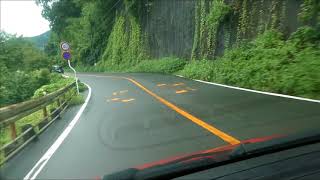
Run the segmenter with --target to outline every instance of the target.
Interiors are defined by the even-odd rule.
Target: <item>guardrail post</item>
[[[63,108],[66,108],[67,104],[67,99],[70,95],[65,94],[70,91],[73,87],[74,89],[75,83],[71,84],[58,90],[58,91],[51,93],[39,98],[30,100],[16,104],[10,105],[6,107],[0,107],[0,128],[6,128],[6,131],[12,140],[8,143],[9,142],[3,142],[6,144],[4,148],[0,147],[0,153],[4,153],[4,150],[6,150],[5,155],[6,157],[3,161],[0,159],[0,165],[2,165],[6,158],[10,157],[11,157],[22,148],[31,141],[30,137],[37,135],[34,131],[35,131],[34,126],[32,129],[33,133],[31,130],[27,130],[22,124],[21,131],[22,131],[20,134],[20,126],[17,131],[17,124],[14,123],[21,119],[34,113],[38,113],[42,110],[44,118],[41,118],[42,121],[37,124],[39,131],[43,131],[46,128],[51,124],[49,120],[54,118],[50,117],[55,113],[49,112],[47,108],[51,106],[51,104],[55,104],[56,101],[59,107],[63,105]],[[6,149],[10,146],[10,152]],[[60,110],[56,110],[55,112],[60,113]]]
[[[45,120],[48,120],[48,114],[46,105],[43,109],[43,117],[47,119]]]
[[[61,104],[60,102],[60,98],[57,98],[57,105],[59,109]]]
[[[64,103],[66,100],[66,95],[64,94],[66,94],[65,92],[62,96]]]
[[[15,122],[14,122],[10,124],[11,133],[11,137],[13,141],[17,136],[16,128],[15,123]]]

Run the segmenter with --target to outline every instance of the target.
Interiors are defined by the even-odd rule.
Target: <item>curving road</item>
[[[50,154],[50,158],[44,163],[39,161],[45,153],[68,125],[76,114],[80,107],[71,109],[63,116],[63,120],[54,124],[42,136],[39,141],[30,145],[1,169],[4,176],[12,178],[23,178],[29,173],[29,178],[35,177],[41,179],[60,179],[65,178],[86,179],[169,157],[230,144],[235,144],[247,139],[274,135],[289,134],[302,131],[308,131],[320,126],[320,103],[267,95],[208,84],[170,75],[152,74],[79,74],[80,80],[88,84],[92,90],[90,100],[79,119],[74,125],[58,147]],[[39,165],[30,172],[37,162]]]

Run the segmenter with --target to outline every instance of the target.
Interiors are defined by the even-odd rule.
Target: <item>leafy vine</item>
[[[206,13],[205,6],[205,1],[201,1],[198,3],[196,3],[196,7],[195,20],[200,22],[198,26],[196,21],[193,47],[192,58],[197,58],[207,59],[214,56],[216,48],[217,40],[218,27],[223,21],[226,16],[232,9],[226,4],[225,4],[223,0],[212,0],[210,3],[209,13]]]

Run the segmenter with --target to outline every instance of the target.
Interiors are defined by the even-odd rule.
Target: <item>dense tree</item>
[[[59,34],[63,32],[65,27],[68,26],[68,18],[75,18],[80,16],[81,14],[81,9],[80,4],[75,2],[76,1],[68,0],[61,0],[57,1],[49,0],[37,0],[36,3],[42,5],[44,9],[42,12],[43,17],[47,19],[50,23],[51,29]]]
[[[32,96],[35,90],[44,84],[48,83],[49,68],[51,64],[44,52],[35,47],[34,44],[27,40],[22,37],[18,37],[8,34],[4,32],[0,32],[0,70],[1,74],[0,79],[0,106],[6,105],[19,102],[26,100]]]
[[[11,37],[4,42],[3,42],[1,46],[0,45],[0,50],[2,53],[0,55],[0,60],[8,69],[12,71],[21,70],[28,70],[26,71],[42,68],[47,68],[51,65],[50,64],[46,55],[40,50],[35,47],[33,43],[27,41],[21,37]]]
[[[52,33],[48,44],[45,48],[45,50],[49,55],[58,59],[59,53],[56,49],[60,41],[67,41],[71,43],[74,62],[81,64],[87,64],[91,65],[97,62],[103,53],[107,43],[108,37],[111,32],[116,13],[116,7],[121,6],[123,0],[107,0],[109,1],[101,0],[92,1],[84,0],[62,0],[58,1],[48,0],[37,0],[36,2],[43,7],[43,15],[50,23],[53,33]]]

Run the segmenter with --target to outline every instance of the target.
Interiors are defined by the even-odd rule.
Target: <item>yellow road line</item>
[[[128,102],[136,100],[132,98],[130,99],[126,99],[120,101],[124,102]]]
[[[175,83],[177,84],[173,84],[173,86],[177,86],[184,85],[184,83]]]
[[[212,126],[209,124],[194,116],[180,108],[176,106],[168,101],[157,95],[148,89],[146,88],[136,81],[132,79],[124,77],[106,76],[91,75],[87,75],[87,76],[100,77],[106,77],[113,78],[126,79],[130,81],[149,94],[155,98],[159,101],[178,113],[183,116],[200,126],[217,136],[221,138],[223,140],[233,145],[236,144],[240,144],[240,140],[237,139]]]
[[[129,90],[125,90],[118,92],[121,94],[129,92],[127,91]]]
[[[158,87],[165,86],[167,84],[157,84]]]
[[[176,93],[177,94],[185,93],[189,91],[185,90],[177,90]]]
[[[198,118],[185,111],[166,100],[159,96],[154,93],[148,89],[141,85],[141,84],[134,80],[129,78],[123,77],[124,78],[130,81],[149,94],[155,98],[159,101],[164,104],[178,113],[183,116],[200,126],[214,134],[222,139],[227,142],[233,145],[235,144],[239,144],[240,142],[239,140],[233,137],[214,127],[205,122]]]

